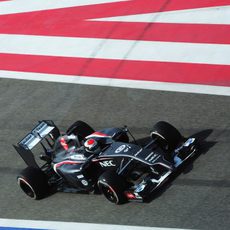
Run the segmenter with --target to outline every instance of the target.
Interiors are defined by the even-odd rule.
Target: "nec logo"
[[[108,161],[99,162],[102,168],[103,167],[107,167],[116,166],[115,163],[114,165],[112,160],[110,160]]]

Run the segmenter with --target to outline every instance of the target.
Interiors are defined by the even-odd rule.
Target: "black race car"
[[[157,189],[182,165],[197,152],[197,139],[193,138],[184,138],[177,129],[167,122],[161,121],[155,124],[152,129],[148,143],[142,144],[138,144],[127,127],[119,128],[109,128],[98,131],[94,131],[89,125],[82,121],[78,121],[71,125],[65,133],[61,133],[53,121],[43,120],[27,135],[14,147],[29,167],[23,169],[17,179],[18,183],[22,190],[30,197],[34,199],[41,199],[56,191],[94,193],[103,193],[108,200],[114,203],[118,204],[133,200],[144,201]],[[38,164],[37,155],[33,152],[39,149],[38,146],[42,148],[42,153],[39,158],[46,163]]]

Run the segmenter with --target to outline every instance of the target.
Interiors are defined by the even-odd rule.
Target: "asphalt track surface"
[[[230,169],[229,165],[230,159],[229,149],[230,137],[230,123],[228,114],[230,113],[230,98],[225,96],[218,96],[183,93],[104,87],[17,80],[0,79],[0,142],[1,146],[0,183],[0,217],[3,218],[81,222],[163,227],[202,229],[229,229],[230,223]],[[35,201],[26,197],[17,186],[16,177],[19,171],[26,166],[11,145],[18,141],[41,119],[52,119],[63,131],[76,120],[84,120],[97,129],[107,127],[128,125],[130,129],[136,137],[142,138],[147,136],[153,124],[160,120],[165,120],[170,122],[180,129],[185,136],[195,135],[202,139],[202,149],[200,155],[163,189],[154,198],[150,203],[130,203],[118,206],[110,203],[101,195],[70,194],[58,193],[39,201]]]

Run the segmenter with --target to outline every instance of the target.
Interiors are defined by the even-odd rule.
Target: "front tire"
[[[49,190],[48,181],[46,176],[42,170],[38,168],[30,167],[28,167],[24,169],[17,178],[17,180],[18,184],[25,194],[31,198],[37,200],[41,199],[47,196],[49,192]]]
[[[104,195],[109,201],[116,204],[120,204],[124,203],[128,201],[127,197],[126,197],[124,192],[126,188],[126,183],[124,179],[113,171],[106,171],[99,177],[98,182],[98,186],[100,190]]]
[[[170,151],[176,148],[181,141],[182,140],[182,136],[178,130],[175,127],[168,123],[164,121],[160,121],[154,125],[153,129],[150,134],[152,138],[156,138],[157,137],[162,148],[166,150]]]

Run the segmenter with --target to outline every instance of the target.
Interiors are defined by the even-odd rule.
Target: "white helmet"
[[[84,146],[86,150],[87,151],[91,153],[99,153],[101,149],[100,148],[99,144],[98,143],[95,139],[89,138],[91,139],[86,140],[84,144]]]

